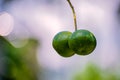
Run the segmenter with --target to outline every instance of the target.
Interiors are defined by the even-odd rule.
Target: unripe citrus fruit
[[[63,31],[61,32],[60,32],[57,34],[55,36],[52,43],[53,47],[57,52],[58,54],[64,57],[72,57],[70,56],[74,55],[74,51],[73,50],[69,48],[68,43],[68,41],[69,37],[73,34],[71,32],[67,31]]]
[[[92,33],[90,31],[81,29],[82,30],[78,30],[73,33],[70,37],[68,41],[69,41],[68,44],[69,42],[69,46],[76,54],[81,55],[88,55],[89,54],[95,49],[96,45],[96,39]]]

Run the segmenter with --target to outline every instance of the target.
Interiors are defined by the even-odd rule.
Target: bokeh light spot
[[[0,15],[0,35],[2,36],[6,36],[7,35],[12,31],[14,23],[13,17],[8,13],[6,12],[2,12]]]

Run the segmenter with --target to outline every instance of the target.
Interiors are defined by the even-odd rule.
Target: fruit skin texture
[[[88,30],[80,29],[82,30],[78,30],[74,32],[71,36],[68,41],[69,41],[68,44],[69,42],[69,47],[73,50],[74,50],[75,53],[79,55],[87,55],[91,53],[95,48],[97,43],[96,44],[96,39],[94,35],[89,31]]]
[[[74,55],[74,51],[73,50],[69,48],[68,43],[68,41],[69,37],[73,34],[71,32],[67,31],[63,31],[61,32],[60,32],[54,36],[56,37],[53,38],[53,40],[52,44],[54,49],[56,50],[58,54],[64,57],[72,57],[70,56]]]

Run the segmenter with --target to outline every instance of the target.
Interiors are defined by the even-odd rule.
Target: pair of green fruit
[[[53,38],[53,40],[52,44],[54,49],[55,49],[58,54],[64,57],[70,57],[74,55],[75,53],[79,55],[87,55],[89,54],[95,49],[96,45],[96,40],[95,36],[91,32],[87,30],[82,29],[80,30],[76,30],[76,31],[72,33],[68,31],[64,31],[60,32],[54,36],[56,37]]]

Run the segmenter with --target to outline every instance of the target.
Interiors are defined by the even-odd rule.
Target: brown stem
[[[67,1],[69,4],[72,10],[73,15],[74,19],[74,20],[75,32],[77,30],[77,26],[76,15],[74,8],[70,0],[67,0]]]

